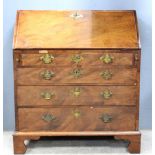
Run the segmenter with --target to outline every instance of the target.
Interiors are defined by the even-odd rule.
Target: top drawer
[[[79,65],[86,66],[90,66],[101,65],[99,66],[106,65],[122,65],[129,66],[134,65],[133,63],[134,57],[134,53],[128,52],[128,53],[124,51],[124,52],[114,50],[110,51],[106,50],[31,50],[29,51],[25,50],[24,49],[20,55],[20,66],[44,66],[69,66]]]

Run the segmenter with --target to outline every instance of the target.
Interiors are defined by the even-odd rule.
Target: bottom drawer
[[[18,110],[19,130],[22,131],[116,131],[135,130],[135,120],[136,108],[134,107],[74,107],[62,107],[60,108],[19,108]]]

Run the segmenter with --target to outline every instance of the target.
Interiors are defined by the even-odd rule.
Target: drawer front
[[[17,89],[17,102],[18,106],[41,106],[46,105],[50,106],[65,105],[135,105],[136,103],[136,87],[134,86],[18,86]]]
[[[135,130],[135,111],[136,111],[135,107],[109,107],[93,108],[89,107],[71,108],[67,108],[63,107],[64,108],[19,108],[18,110],[19,130],[22,131],[128,131]]]
[[[53,84],[60,84],[65,83],[69,84],[74,83],[82,83],[89,84],[87,83],[95,84],[99,83],[100,84],[113,84],[111,85],[118,84],[128,84],[132,85],[135,84],[136,80],[137,69],[135,68],[122,68],[124,67],[111,68],[105,67],[107,68],[101,67],[92,67],[88,69],[86,68],[77,68],[63,67],[59,67],[57,68],[18,68],[17,73],[17,83],[23,85],[31,85],[44,84],[48,85]]]
[[[129,66],[133,65],[133,53],[124,53],[126,52],[121,53],[113,51],[111,52],[104,50],[105,51],[97,50],[78,50],[74,51],[70,50],[59,51],[49,50],[47,53],[37,54],[36,55],[37,51],[33,51],[36,53],[28,54],[21,54],[21,65],[24,66],[68,66],[73,65],[73,66],[78,64],[84,66],[103,65],[125,65]],[[46,50],[42,50],[43,52],[45,51],[46,52]]]

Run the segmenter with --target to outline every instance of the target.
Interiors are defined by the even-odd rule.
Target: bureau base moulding
[[[128,151],[131,153],[140,153],[140,144],[141,134],[139,131],[135,131],[115,132],[108,131],[104,132],[17,132],[13,135],[14,147],[14,153],[17,154],[22,154],[26,152],[27,148],[26,144],[23,142],[26,140],[38,140],[41,138],[39,137],[60,136],[104,136],[112,136],[117,140],[124,140],[129,142],[128,147]]]

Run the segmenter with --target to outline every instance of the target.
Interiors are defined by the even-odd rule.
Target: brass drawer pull
[[[49,100],[53,98],[55,95],[55,93],[53,91],[52,93],[48,92],[42,92],[41,94],[42,98],[46,99],[44,100]]]
[[[16,62],[20,62],[20,58],[16,58],[16,60],[15,58]]]
[[[42,60],[44,64],[49,64],[53,62],[54,58],[54,56],[50,54],[47,53],[40,57],[40,60]]]
[[[78,64],[79,63],[84,59],[83,57],[77,54],[77,55],[72,56],[71,61]]]
[[[100,59],[102,62],[107,64],[112,63],[114,58],[112,57],[108,54],[101,56]]]
[[[76,78],[79,78],[82,74],[82,73],[81,69],[77,68],[73,70],[71,74]]]
[[[101,96],[105,99],[108,99],[112,97],[112,92],[109,90],[103,90],[105,91],[101,92]]]
[[[41,74],[42,78],[46,80],[50,80],[51,78],[55,76],[55,73],[51,71],[47,70],[43,72],[41,72],[40,76]]]
[[[56,119],[56,117],[51,114],[47,113],[48,114],[44,114],[42,117],[43,120],[47,122],[48,122],[52,121]]]
[[[112,116],[108,114],[102,114],[100,118],[104,123],[110,123],[112,120]]]
[[[100,73],[100,74],[103,79],[108,80],[112,78],[112,73],[109,71],[107,70]]]
[[[75,88],[71,91],[72,93],[75,97],[79,97],[81,93],[81,89],[78,87]]]

